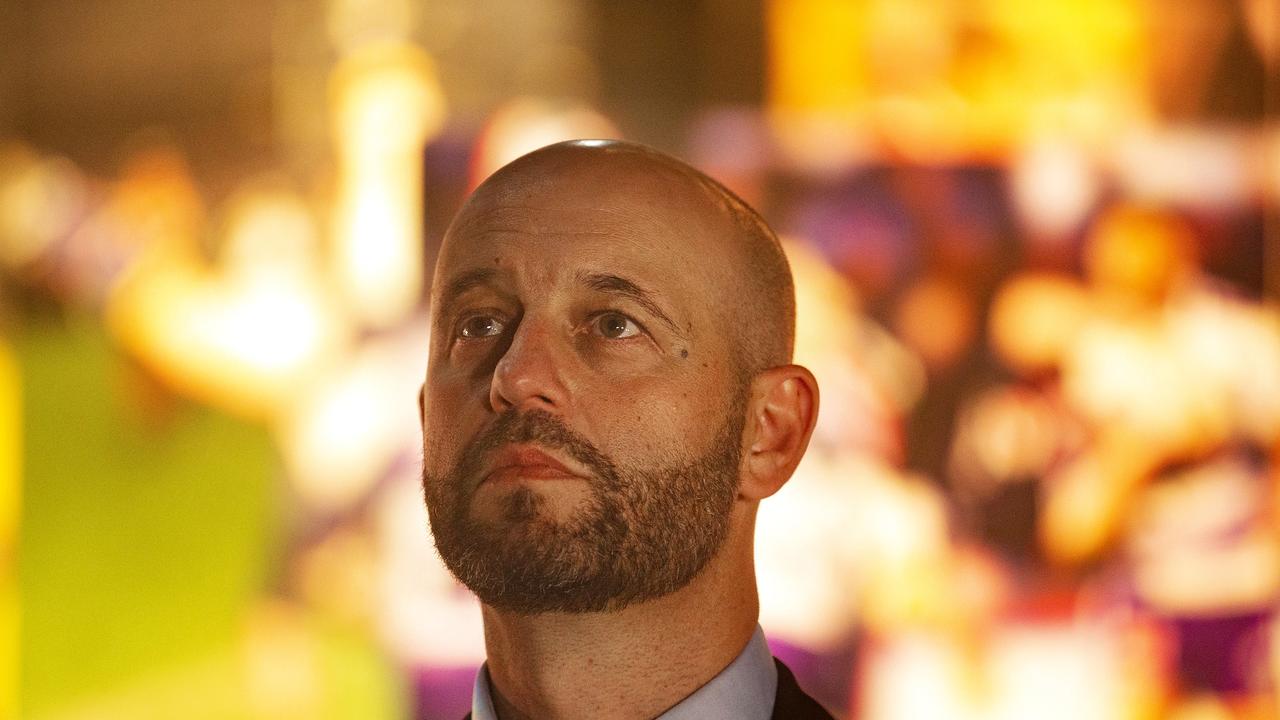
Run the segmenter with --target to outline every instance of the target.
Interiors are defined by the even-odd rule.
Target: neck
[[[656,717],[716,676],[744,649],[754,631],[759,614],[752,555],[753,522],[735,522],[722,549],[693,581],[677,592],[616,611],[578,614],[558,613],[519,615],[483,607],[488,670],[495,709],[501,719],[590,717],[612,720]]]

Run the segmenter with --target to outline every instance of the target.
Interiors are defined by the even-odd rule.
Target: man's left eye
[[[613,312],[606,312],[597,316],[593,321],[595,331],[604,337],[611,339],[625,339],[639,335],[641,331],[640,326],[624,314]]]

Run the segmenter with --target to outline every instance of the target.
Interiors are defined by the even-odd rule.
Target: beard
[[[698,575],[724,543],[739,481],[740,440],[745,420],[740,397],[703,455],[674,453],[645,468],[619,465],[549,412],[537,410],[518,413],[509,409],[468,446],[456,464],[440,477],[423,472],[424,496],[437,551],[452,574],[489,606],[521,614],[557,612],[580,613],[614,610],[679,591]],[[500,520],[477,520],[472,507],[486,457],[503,445],[526,442],[570,455],[590,472],[588,496],[570,517],[558,521],[544,508],[545,498],[529,485],[519,484],[500,498]]]

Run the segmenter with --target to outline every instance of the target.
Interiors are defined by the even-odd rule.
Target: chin
[[[589,495],[578,483],[544,482],[506,482],[499,484],[487,484],[473,497],[471,512],[474,519],[483,522],[509,524],[520,524],[533,522],[556,523],[569,521],[581,512]]]

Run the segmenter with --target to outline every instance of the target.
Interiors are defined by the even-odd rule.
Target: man
[[[437,548],[447,567],[482,600],[487,660],[476,680],[472,716],[475,720],[538,718],[830,718],[771,656],[757,623],[758,603],[753,564],[753,530],[757,504],[787,482],[807,445],[817,414],[818,390],[810,371],[790,363],[794,330],[794,293],[789,268],[775,236],[755,212],[722,186],[685,164],[642,146],[614,141],[574,141],[536,150],[496,172],[470,196],[446,233],[438,258],[432,298],[432,341],[422,400],[425,499]]]

